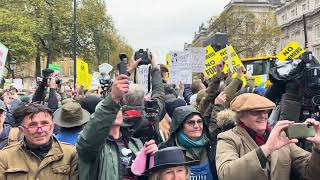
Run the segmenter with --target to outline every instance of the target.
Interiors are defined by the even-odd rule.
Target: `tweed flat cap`
[[[275,103],[264,97],[253,93],[245,93],[236,97],[231,101],[230,106],[231,110],[235,111],[236,112],[250,110],[268,110],[272,109],[276,106]]]

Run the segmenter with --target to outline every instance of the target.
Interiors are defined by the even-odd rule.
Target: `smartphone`
[[[315,130],[312,124],[306,123],[295,123],[291,125],[285,130],[285,131],[288,138],[291,139],[296,139],[294,138],[300,139],[308,137],[314,137],[315,135]]]
[[[119,55],[120,61],[120,63],[116,66],[118,66],[119,74],[123,74],[127,75],[127,68],[128,58],[126,54],[122,53]]]

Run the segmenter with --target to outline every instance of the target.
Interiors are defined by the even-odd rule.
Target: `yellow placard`
[[[89,74],[89,70],[88,63],[87,63],[83,60],[79,58],[77,58],[76,64],[77,80],[77,85],[79,88],[82,84],[86,89],[90,89],[91,87],[91,75]]]
[[[293,41],[292,41],[286,45],[285,48],[284,48],[278,53],[277,58],[282,61],[284,61],[288,59],[292,59],[292,60],[297,58],[302,54],[305,52],[304,48],[301,47],[297,42]]]
[[[223,71],[226,73],[229,69],[227,65],[229,61],[225,61],[228,59],[228,55],[227,48],[225,48],[217,52],[215,52],[214,51],[213,48],[211,52],[210,47],[206,47],[207,53],[206,57],[207,57],[205,64],[205,70],[204,74],[209,78],[213,77],[216,73],[216,65],[219,61],[223,61],[222,60],[226,62]],[[243,66],[242,62],[236,53],[233,47],[232,46],[228,46],[231,54],[232,64],[233,72],[236,72],[237,67],[239,66]],[[212,52],[214,52],[214,54],[213,56]]]

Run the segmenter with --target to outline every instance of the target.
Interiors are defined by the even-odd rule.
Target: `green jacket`
[[[79,174],[80,180],[114,180],[119,179],[119,158],[119,151],[116,143],[108,139],[109,133],[114,123],[117,114],[121,107],[121,106],[112,100],[110,95],[103,100],[101,105],[97,109],[88,122],[81,133],[78,139],[76,147],[79,155]],[[139,139],[131,138],[129,141],[128,146],[136,156],[137,153],[143,146]]]

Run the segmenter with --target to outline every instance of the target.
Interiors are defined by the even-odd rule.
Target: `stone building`
[[[275,13],[276,7],[282,2],[279,0],[231,0],[225,7],[222,13],[217,17],[213,17],[209,22],[207,27],[201,25],[198,32],[195,34],[193,42],[192,41],[193,46],[202,46],[205,41],[215,35],[215,33],[220,32],[227,33],[229,41],[229,44],[233,45],[240,56],[245,57],[249,57],[261,55],[274,55],[276,41],[275,36],[281,31],[276,29],[277,27]],[[272,31],[268,30],[272,29]]]
[[[280,42],[278,47],[278,51],[282,49],[287,43],[294,40],[294,41],[298,42],[301,46],[305,47],[305,40],[303,20],[303,15],[305,16],[307,37],[307,44],[308,50],[313,52],[313,54],[318,58],[316,59],[320,59],[320,0],[288,0],[283,2],[282,4],[276,11],[278,23],[280,25],[281,29]]]

